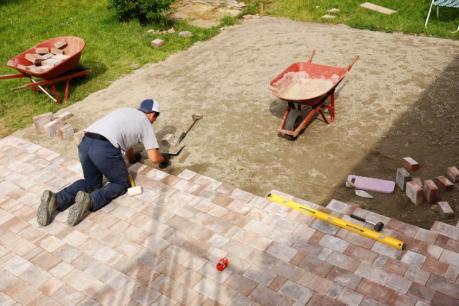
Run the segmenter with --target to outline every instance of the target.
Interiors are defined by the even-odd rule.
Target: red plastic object
[[[222,271],[226,269],[226,268],[229,264],[229,260],[226,258],[221,258],[219,262],[217,263],[216,268],[218,271]]]
[[[335,114],[334,103],[334,95],[336,87],[343,79],[346,73],[349,72],[353,65],[357,61],[358,56],[354,57],[350,65],[345,68],[315,64],[311,62],[315,54],[315,50],[313,50],[311,55],[307,62],[298,62],[291,65],[271,81],[269,85],[272,94],[282,100],[286,101],[288,104],[286,111],[284,113],[280,126],[278,130],[279,134],[296,138],[302,130],[304,130],[311,120],[312,120],[318,112],[327,124],[330,123],[325,116],[323,110],[329,110],[330,122],[334,121]],[[278,93],[277,88],[278,84],[277,82],[290,72],[306,72],[310,78],[318,78],[330,80],[333,82],[333,86],[323,93],[315,97],[306,99],[290,100],[283,99]],[[291,110],[301,110],[303,106],[311,106],[312,109],[300,124],[292,130],[286,129],[285,126],[288,117]],[[328,97],[330,97],[330,102],[327,106],[325,103]]]

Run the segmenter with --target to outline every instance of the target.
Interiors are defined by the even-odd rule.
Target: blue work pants
[[[128,170],[122,156],[120,148],[115,148],[108,140],[93,139],[85,136],[78,147],[79,157],[83,170],[84,178],[75,182],[57,193],[58,210],[62,211],[74,204],[75,198],[78,191],[89,192],[92,206],[90,210],[94,211],[100,209],[125,192],[129,186]],[[102,176],[105,176],[109,182],[104,186],[102,186]]]

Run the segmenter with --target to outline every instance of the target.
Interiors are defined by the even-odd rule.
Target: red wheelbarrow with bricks
[[[282,100],[288,103],[287,107],[283,115],[281,123],[278,129],[279,136],[294,140],[302,132],[316,115],[319,113],[327,124],[333,122],[335,117],[334,98],[335,89],[352,67],[357,60],[358,56],[354,57],[350,65],[345,68],[324,65],[312,63],[313,56],[316,54],[314,49],[309,59],[305,62],[298,62],[291,65],[270,82],[269,87],[272,94]],[[329,111],[329,121],[326,117],[324,111]],[[305,110],[311,107],[312,108],[306,115]],[[329,97],[330,102],[326,103]]]
[[[7,62],[7,66],[17,70],[19,74],[13,74],[0,76],[0,80],[4,79],[25,78],[29,78],[31,83],[14,88],[14,90],[29,88],[42,91],[55,102],[60,103],[62,99],[58,93],[56,88],[56,84],[65,81],[65,92],[63,100],[67,100],[69,93],[69,85],[71,80],[78,77],[83,77],[89,75],[89,70],[75,71],[86,43],[82,38],[73,36],[62,36],[46,40],[38,44],[26,51],[15,56]],[[50,86],[52,91],[51,95],[43,86]],[[46,66],[41,64],[46,62]]]

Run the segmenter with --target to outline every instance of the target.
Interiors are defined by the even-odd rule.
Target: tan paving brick
[[[249,299],[261,305],[273,305],[282,306],[293,305],[295,301],[279,293],[277,293],[268,288],[263,287],[261,286],[257,286],[254,291],[250,294]]]
[[[36,256],[31,259],[30,261],[35,265],[46,271],[48,271],[54,267],[62,261],[62,259],[55,255],[46,251],[43,251]]]

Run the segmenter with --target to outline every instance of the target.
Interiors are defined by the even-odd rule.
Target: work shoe
[[[91,207],[91,203],[90,196],[87,192],[79,191],[76,196],[75,200],[75,204],[70,207],[67,221],[69,225],[75,226],[76,225],[89,213]]]
[[[57,199],[56,194],[52,192],[49,190],[45,190],[42,195],[41,198],[41,203],[37,211],[37,223],[42,226],[46,226],[51,223],[53,214],[57,211]]]

